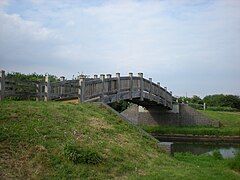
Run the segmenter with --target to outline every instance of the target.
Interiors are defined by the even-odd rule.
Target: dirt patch
[[[99,130],[102,129],[113,129],[113,126],[104,121],[104,120],[97,118],[93,117],[95,118],[90,118],[89,121],[89,125],[94,128]]]
[[[70,100],[62,100],[62,102],[74,104],[79,104],[79,103],[78,99],[72,99]]]

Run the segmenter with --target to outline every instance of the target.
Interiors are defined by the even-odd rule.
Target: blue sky
[[[0,0],[0,68],[9,71],[16,71],[26,73],[34,72],[55,74],[59,76],[64,75],[69,78],[82,72],[89,75],[104,73],[113,73],[119,72],[123,75],[127,75],[130,71],[134,73],[143,72],[146,78],[152,77],[155,82],[159,81],[164,86],[173,91],[173,95],[198,95],[203,96],[216,93],[233,94],[240,95],[240,0],[169,0],[165,1],[137,0],[106,1],[70,0]]]

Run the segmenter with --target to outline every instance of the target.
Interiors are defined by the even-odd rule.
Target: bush
[[[223,158],[223,157],[219,150],[214,150],[212,155],[213,155],[214,158],[220,160],[224,159]]]
[[[212,111],[224,111],[235,112],[239,111],[238,109],[230,107],[224,107],[216,106],[218,107],[211,106],[207,106],[206,109]],[[204,109],[202,104],[197,104],[189,103],[188,105],[193,108],[195,109],[202,110]]]
[[[195,108],[193,109],[203,110],[203,105],[201,104],[195,104],[189,103],[188,105],[193,108]]]
[[[240,111],[238,109],[229,107],[208,107],[205,109],[213,111],[226,111],[233,112]]]
[[[210,106],[225,107],[229,107],[233,108],[240,109],[240,97],[235,95],[226,95],[220,94],[217,94],[213,95],[209,95],[203,98],[203,100],[206,104]]]
[[[103,159],[99,154],[92,149],[80,147],[78,147],[74,145],[66,145],[64,149],[64,155],[71,161],[75,164],[81,163],[88,164],[96,164],[100,163]]]

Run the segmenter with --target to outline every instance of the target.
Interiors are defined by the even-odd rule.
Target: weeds
[[[230,159],[228,164],[230,168],[239,172],[240,172],[240,152],[238,152],[235,157],[236,158]]]
[[[223,157],[219,150],[214,150],[212,154],[212,155],[215,159],[222,160],[223,158]]]
[[[88,148],[79,147],[75,145],[66,145],[64,149],[64,155],[71,161],[76,164],[80,163],[91,164],[97,164],[101,162],[102,162],[103,159],[95,150]]]

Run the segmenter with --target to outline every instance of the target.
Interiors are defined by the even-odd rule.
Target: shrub
[[[189,103],[188,105],[193,108],[195,109],[202,110],[203,110],[203,105],[201,104],[197,104]]]
[[[213,106],[207,106],[206,109],[212,111],[222,111],[235,112],[240,111],[236,108],[229,107],[225,107],[215,106],[217,107]],[[202,104],[197,104],[189,103],[188,105],[193,108],[195,109],[202,110],[204,109]]]
[[[229,107],[207,107],[207,110],[216,111],[226,111],[233,112],[240,111],[238,109]]]
[[[80,147],[78,147],[74,145],[66,145],[64,149],[64,155],[71,161],[76,164],[80,163],[91,164],[96,164],[100,163],[103,159],[97,152],[92,149]]]
[[[212,155],[213,155],[214,158],[220,160],[224,159],[223,158],[223,157],[219,150],[214,150]]]

